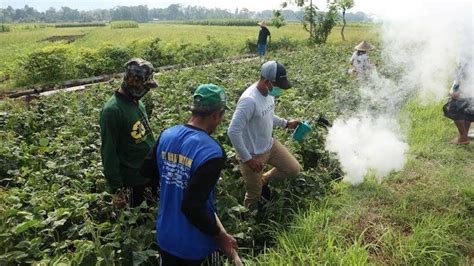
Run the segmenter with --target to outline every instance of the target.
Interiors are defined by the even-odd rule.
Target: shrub
[[[102,74],[103,72],[101,68],[101,60],[99,56],[98,50],[86,48],[80,50],[77,54],[75,62],[76,62],[74,67],[77,69],[77,75],[79,78],[95,76]]]
[[[9,25],[4,24],[0,24],[0,32],[10,32],[10,30],[11,30]]]
[[[174,60],[173,61],[174,56],[170,53],[165,51],[164,47],[163,47],[161,39],[157,37],[157,38],[152,39],[148,45],[145,48],[143,55],[144,59],[150,61],[155,67],[173,64]]]
[[[139,26],[137,22],[135,21],[115,21],[111,23],[111,28],[114,29],[134,28],[138,28]]]
[[[70,79],[74,77],[73,65],[71,48],[63,43],[48,46],[37,50],[20,59],[16,69],[15,70],[16,83],[21,86],[35,84],[49,84],[64,80]]]
[[[97,64],[97,69],[101,71],[103,75],[104,74],[108,74],[120,72],[124,71],[123,65],[133,56],[130,48],[113,46],[109,44],[104,44],[98,49],[97,54],[98,61]]]
[[[292,50],[296,48],[298,46],[302,44],[296,40],[289,38],[285,37],[275,41],[272,40],[271,42],[267,44],[267,51],[286,50]],[[257,51],[257,44],[256,40],[252,40],[248,39],[245,42],[244,49],[243,47],[243,52],[252,53],[256,53]]]
[[[62,24],[55,24],[54,27],[57,28],[63,28],[80,27],[105,27],[106,25],[106,23],[64,23]]]
[[[220,26],[253,26],[257,25],[258,21],[259,20],[249,19],[208,19],[206,20],[188,20],[181,22],[182,24],[197,25]]]

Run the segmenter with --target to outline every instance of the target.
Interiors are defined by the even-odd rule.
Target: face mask
[[[269,91],[269,95],[276,97],[277,97],[281,96],[283,92],[281,88],[277,87],[274,87]]]
[[[142,87],[130,85],[126,85],[128,86],[125,86],[125,90],[127,91],[130,96],[136,100],[140,100],[149,90],[149,89],[143,86]]]

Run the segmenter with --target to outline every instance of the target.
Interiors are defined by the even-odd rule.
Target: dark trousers
[[[158,189],[156,185],[151,186],[151,185],[146,184],[148,185],[136,186],[132,186],[128,187],[130,192],[129,193],[129,206],[133,208],[134,207],[138,207],[144,201],[146,201],[148,205],[149,206],[153,204],[157,201],[158,197]],[[148,193],[147,188],[149,188],[149,192]]]
[[[175,256],[159,248],[158,248],[160,255],[160,265],[163,266],[197,266],[201,265],[204,260],[186,260]]]

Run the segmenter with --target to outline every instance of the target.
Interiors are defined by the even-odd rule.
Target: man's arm
[[[288,121],[285,119],[281,118],[276,115],[273,115],[273,126],[276,127],[285,128],[287,125]]]
[[[103,168],[103,172],[105,177],[107,181],[108,188],[111,192],[115,192],[119,188],[123,186],[123,181],[122,177],[120,173],[120,163],[119,158],[117,153],[117,149],[119,140],[119,116],[118,109],[104,109],[101,113],[100,119],[101,139],[102,143],[101,148],[101,153]]]
[[[236,251],[237,247],[237,242],[234,237],[228,234],[219,219],[216,213],[210,215],[206,206],[210,193],[214,188],[219,178],[221,169],[224,168],[225,158],[216,158],[208,161],[197,169],[191,178],[189,183],[186,189],[181,208],[181,211],[184,213],[188,220],[202,232],[206,234],[214,237],[219,247],[227,256],[233,260],[236,265],[241,265],[240,259]]]
[[[251,159],[252,157],[245,146],[242,134],[244,129],[250,120],[253,115],[255,108],[255,104],[253,100],[249,98],[242,98],[238,103],[227,132],[229,138],[241,161],[245,162]]]
[[[181,206],[181,210],[191,223],[204,233],[213,236],[217,236],[220,231],[214,215],[210,216],[206,207],[206,203],[212,190],[213,190],[219,178],[220,172],[224,166],[225,160],[224,158],[216,158],[208,161],[199,167],[191,177],[188,185],[185,191],[183,201]]]

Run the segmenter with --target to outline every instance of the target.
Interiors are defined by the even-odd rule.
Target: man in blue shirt
[[[235,265],[242,265],[237,252],[237,242],[223,227],[216,213],[214,205],[216,192],[216,185],[226,158],[225,152],[221,145],[210,136],[222,121],[226,107],[226,95],[223,89],[213,84],[206,84],[198,87],[193,96],[192,116],[187,124],[174,126],[164,131],[159,138],[155,153],[160,182],[160,207],[157,220],[157,240],[162,261],[162,265],[200,265],[206,258],[219,249],[226,255],[233,260]]]

